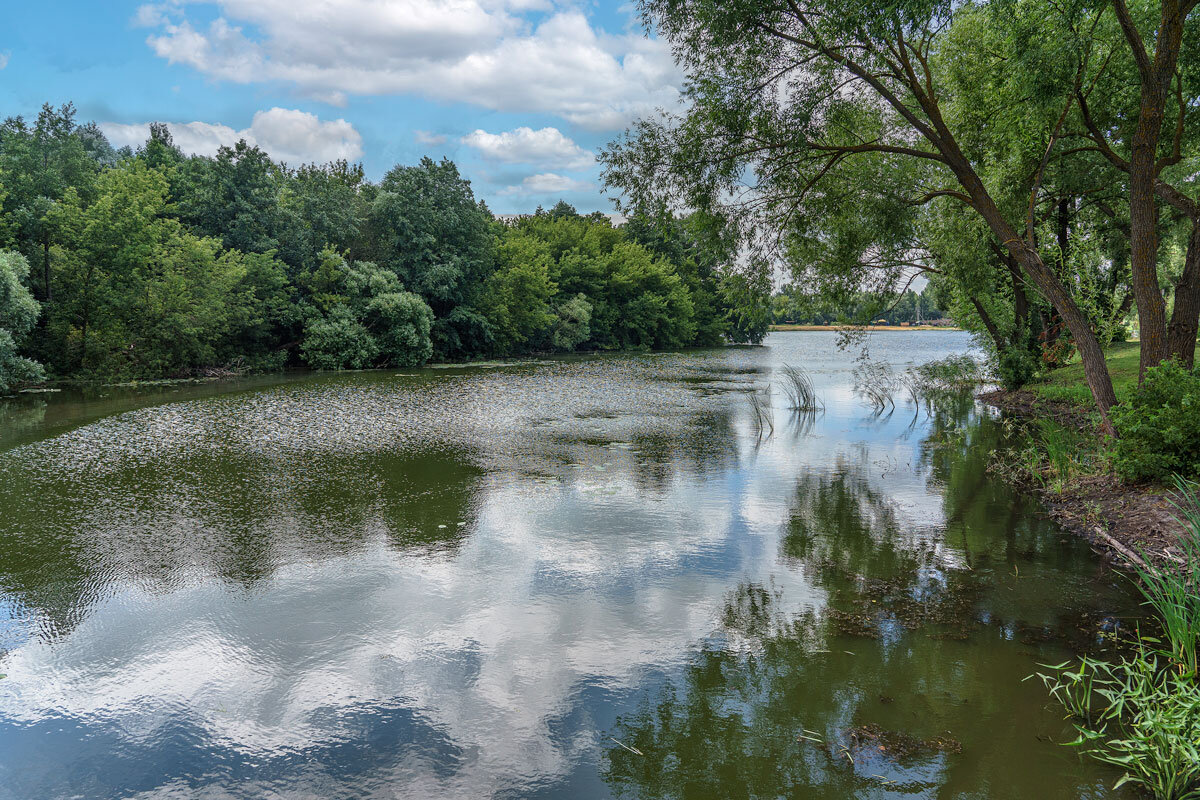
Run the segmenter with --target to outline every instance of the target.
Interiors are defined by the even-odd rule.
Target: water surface
[[[1053,743],[1070,735],[1029,673],[1094,642],[1132,603],[1125,589],[1078,540],[1068,537],[985,471],[1002,427],[968,398],[877,415],[853,392],[853,355],[837,350],[835,333],[773,333],[764,347],[557,359],[519,364],[275,378],[225,384],[26,398],[0,411],[0,798],[168,798],[695,797],[893,798],[1109,797],[1117,775]],[[794,417],[775,390],[774,432],[755,429],[744,390],[773,383],[786,362],[809,370],[827,409],[813,420]],[[953,331],[874,333],[870,356],[902,368],[969,348],[969,338]]]

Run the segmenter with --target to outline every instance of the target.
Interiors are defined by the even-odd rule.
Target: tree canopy
[[[580,215],[567,202],[508,223],[493,216],[452,161],[427,159],[391,170],[377,183],[367,180],[361,166],[338,162],[287,167],[244,140],[209,157],[184,155],[165,125],[155,124],[141,148],[114,150],[94,124],[78,125],[73,106],[44,107],[33,123],[14,117],[0,125],[0,389],[46,377],[99,379],[164,377],[303,366],[326,369],[414,366],[425,362],[580,350],[670,348],[762,339],[766,327],[746,328],[744,317],[767,305],[768,285],[734,292],[737,254],[697,217],[645,216],[617,227],[604,214]]]
[[[1197,67],[1178,56],[1200,40],[1195,0],[1128,3],[1001,1],[996,2],[793,0],[759,3],[706,0],[641,0],[644,22],[670,43],[687,80],[683,111],[645,118],[602,154],[607,182],[624,191],[628,207],[689,208],[723,218],[760,263],[783,265],[813,291],[900,294],[917,274],[940,281],[965,323],[983,333],[999,358],[1014,361],[1013,382],[1031,373],[1015,364],[1076,349],[1102,415],[1115,400],[1101,349],[1131,307],[1139,313],[1145,365],[1169,356],[1191,363],[1200,306],[1200,250],[1192,246],[1196,163]],[[1154,201],[1147,205],[1131,187],[1148,174]],[[1172,296],[1174,315],[1167,325],[1163,288]]]

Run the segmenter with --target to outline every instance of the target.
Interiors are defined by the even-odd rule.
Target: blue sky
[[[75,102],[81,121],[96,120],[116,145],[140,143],[150,121],[166,121],[184,150],[212,153],[218,145],[247,138],[288,163],[346,158],[363,161],[369,176],[377,179],[395,163],[413,163],[423,155],[452,157],[496,213],[519,213],[566,198],[582,211],[613,210],[601,192],[593,154],[639,115],[676,103],[681,79],[664,44],[645,37],[633,10],[628,4],[542,0],[174,0],[146,3],[111,0],[2,1],[0,9],[0,115],[35,115],[42,102]]]

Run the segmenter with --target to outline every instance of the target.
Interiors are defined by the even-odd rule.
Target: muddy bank
[[[1088,540],[1095,549],[1116,565],[1125,566],[1142,558],[1161,564],[1178,564],[1181,558],[1176,543],[1183,527],[1175,517],[1171,491],[1165,487],[1149,484],[1123,484],[1111,472],[1079,478],[1060,493],[1029,481],[1021,487],[1036,494],[1042,499],[1048,514],[1067,530]],[[998,390],[979,394],[980,401],[1006,412],[1025,417],[1051,419],[1060,424],[1074,426],[1092,435],[1099,436],[1089,410],[1073,405],[1046,401],[1027,391],[1010,392]]]

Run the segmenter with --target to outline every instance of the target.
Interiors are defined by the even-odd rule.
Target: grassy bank
[[[1158,408],[1144,409],[1144,424],[1127,431],[1125,452],[1097,432],[1098,417],[1081,365],[1077,362],[1055,370],[1019,391],[998,390],[980,395],[983,402],[1008,411],[1017,434],[1017,445],[993,466],[1010,482],[1026,485],[1042,497],[1048,513],[1068,529],[1089,539],[1115,561],[1126,564],[1131,553],[1139,553],[1156,562],[1172,561],[1171,551],[1180,533],[1169,472],[1196,473],[1185,464],[1175,464],[1162,476],[1128,474],[1130,464],[1138,460],[1139,448],[1152,455],[1163,452],[1167,442],[1183,449],[1194,425],[1181,424]],[[1105,354],[1119,402],[1133,399],[1138,383],[1139,343],[1114,343]]]
[[[1091,405],[1091,394],[1086,382],[1082,365],[1077,361],[1064,367],[1054,370],[1041,379],[1026,388],[1042,400],[1080,405]],[[1112,344],[1106,352],[1106,359],[1118,401],[1124,400],[1137,385],[1139,365],[1139,342],[1122,342]]]
[[[1122,438],[1111,441],[1096,435],[1094,407],[1081,364],[1075,363],[1053,371],[1021,392],[992,392],[983,400],[1015,412],[1015,447],[995,459],[994,470],[1036,489],[1049,513],[1065,528],[1087,538],[1133,577],[1150,615],[1116,635],[1119,657],[1106,661],[1089,657],[1044,667],[1038,675],[1069,716],[1078,736],[1070,745],[1100,761],[1119,767],[1125,772],[1114,788],[1129,782],[1157,800],[1200,798],[1200,571],[1200,483],[1180,477],[1180,472],[1196,475],[1197,420],[1190,410],[1200,392],[1195,373],[1168,365],[1149,372],[1142,391],[1138,391],[1139,343],[1115,343],[1105,356],[1119,402],[1113,418]],[[1175,474],[1165,479],[1161,472],[1169,467]]]

